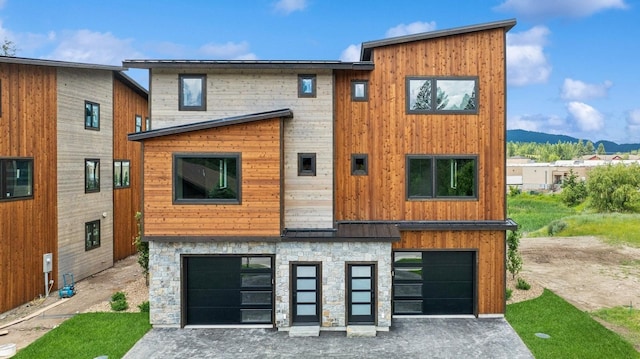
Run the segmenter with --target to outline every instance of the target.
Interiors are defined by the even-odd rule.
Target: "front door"
[[[348,324],[375,324],[375,264],[348,264],[348,281],[347,285],[348,297]]]
[[[320,269],[319,264],[292,264],[292,319],[294,324],[319,324],[320,320],[320,274]]]

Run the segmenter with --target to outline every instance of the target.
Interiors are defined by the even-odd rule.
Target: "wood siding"
[[[137,224],[135,218],[135,214],[142,211],[142,145],[137,142],[128,141],[127,134],[135,132],[135,116],[139,115],[142,119],[142,127],[145,131],[145,120],[148,116],[148,102],[146,98],[136,92],[123,82],[114,77],[113,100],[114,104],[113,125],[113,160],[130,160],[130,186],[125,188],[114,188],[113,193],[114,213],[113,258],[115,262],[136,253],[134,241],[137,234]]]
[[[505,264],[506,253],[505,248],[505,231],[403,231],[401,241],[393,243],[392,247],[394,250],[401,249],[430,250],[477,250],[477,306],[479,315],[505,313],[505,275],[506,271]]]
[[[54,258],[52,278],[57,283],[57,225],[56,186],[52,185],[56,180],[56,68],[2,63],[0,67],[0,106],[2,110],[0,117],[0,157],[33,157],[33,199],[0,201],[0,313],[32,300],[45,293],[43,274],[43,253],[53,253]]]
[[[496,29],[375,48],[373,52],[374,70],[370,72],[339,71],[336,75],[336,220],[504,220],[506,215],[505,204],[505,50],[504,29]],[[478,157],[478,198],[467,200],[406,200],[406,158],[407,154],[444,155],[472,155]],[[478,76],[479,114],[406,114],[406,100],[405,80],[407,76],[431,76],[435,77]],[[369,80],[369,102],[352,102],[350,98],[350,81],[356,79]],[[368,154],[370,173],[366,176],[351,176],[351,154]]]
[[[282,148],[281,131],[282,122],[279,118],[210,129],[144,140],[144,236],[280,236],[281,206],[281,152]],[[173,204],[173,155],[177,153],[241,153],[241,204]]]
[[[187,71],[153,69],[151,76],[151,113],[154,129],[162,128],[201,121],[288,108],[294,112],[294,118],[284,123],[284,146],[285,150],[284,163],[284,228],[333,228],[333,76],[331,70],[253,70],[243,71],[219,70],[207,72],[199,68],[189,73],[207,74],[207,111],[178,111],[178,75]],[[316,74],[317,94],[316,98],[298,98],[298,74],[313,74]],[[316,153],[316,176],[298,176],[298,153]]]
[[[59,279],[65,273],[73,273],[76,281],[113,266],[113,172],[112,168],[113,124],[113,76],[111,71],[68,68],[58,68],[58,101],[57,122],[58,144],[57,152],[58,222]],[[85,158],[100,159],[100,192],[85,193]],[[90,130],[84,127],[84,118],[85,100],[100,104],[100,131]],[[100,247],[85,251],[85,222],[100,220]]]

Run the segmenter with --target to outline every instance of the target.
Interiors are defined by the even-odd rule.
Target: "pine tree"
[[[415,110],[431,110],[431,81],[426,80],[421,87],[419,92],[416,98],[416,101],[412,109]]]

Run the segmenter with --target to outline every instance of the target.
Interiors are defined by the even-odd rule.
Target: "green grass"
[[[640,247],[640,214],[609,213],[605,214],[600,213],[598,214],[587,214],[571,216],[562,219],[569,225],[565,229],[557,234],[560,236],[578,236],[591,235],[605,238],[609,243],[616,244],[625,244],[637,247]]]
[[[76,358],[80,359],[93,358],[104,355],[111,359],[120,358],[151,328],[148,313],[86,313],[77,315],[65,321],[59,326],[17,353],[15,359],[63,358],[68,359]]]
[[[554,220],[559,219],[576,214],[576,209],[569,207],[562,203],[559,196],[555,195],[532,195],[524,193],[516,196],[508,196],[507,202],[508,216],[516,221],[519,225],[519,227],[523,233],[532,232],[544,227]]]
[[[595,358],[640,358],[640,354],[630,344],[617,334],[607,329],[591,317],[585,312],[580,311],[549,290],[545,290],[541,296],[535,299],[508,305],[505,317],[537,359],[552,358],[579,358],[584,359]],[[537,338],[536,333],[543,333],[549,335],[548,339]]]
[[[595,316],[607,322],[626,329],[623,335],[628,341],[637,347],[640,347],[640,310],[636,309],[632,309],[629,307],[615,307],[613,308],[606,308],[598,310],[592,313]]]

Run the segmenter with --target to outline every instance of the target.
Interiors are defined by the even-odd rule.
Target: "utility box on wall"
[[[52,272],[53,268],[53,254],[51,253],[47,253],[43,255],[43,272],[45,273]]]

